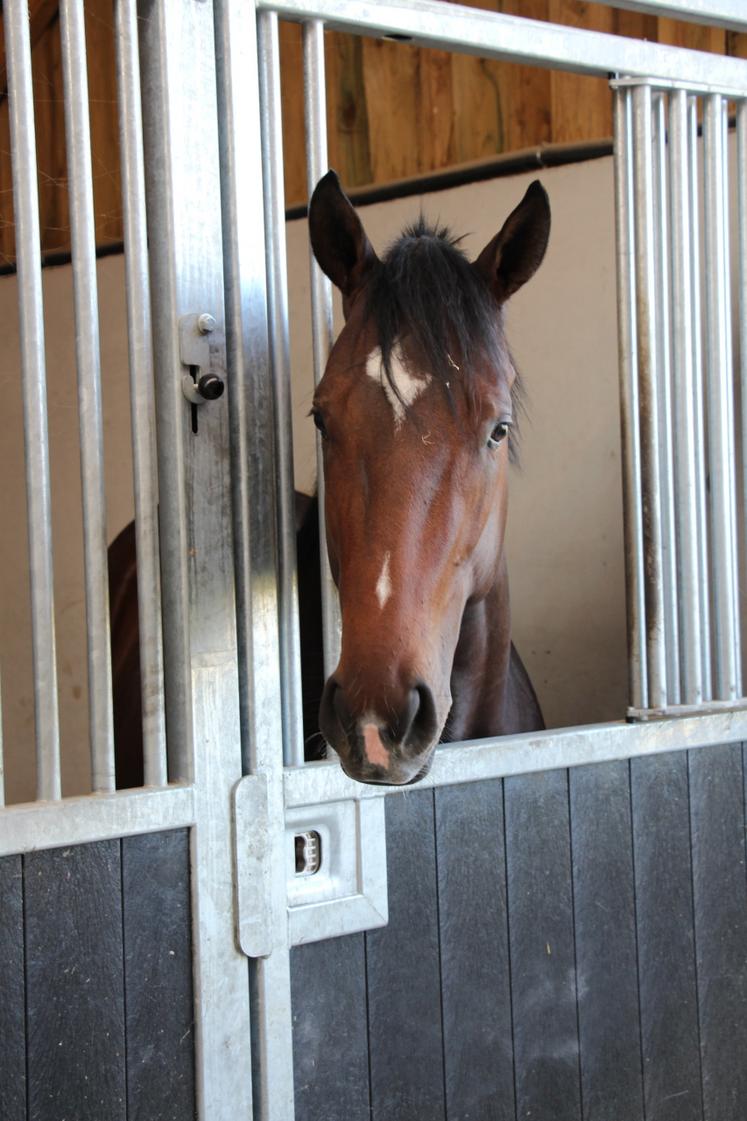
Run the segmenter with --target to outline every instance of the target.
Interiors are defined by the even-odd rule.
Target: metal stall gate
[[[0,1094],[2,1118],[188,1117],[223,1118],[432,1121],[436,1118],[685,1118],[742,1119],[747,1101],[747,903],[744,890],[744,712],[738,595],[737,436],[732,370],[736,351],[747,374],[747,63],[424,0],[238,2],[116,3],[132,393],[147,788],[114,793],[108,644],[96,292],[81,7],[72,0],[61,3],[71,186],[85,514],[93,794],[61,799],[43,330],[28,26],[25,4],[7,0],[3,8],[8,59],[26,427],[39,801],[0,811],[0,960],[4,1049]],[[594,74],[614,74],[621,376],[630,626],[631,721],[441,748],[431,773],[414,793],[355,785],[332,763],[303,764],[292,500],[288,331],[277,17],[303,21],[310,184],[326,169],[323,26]],[[732,102],[737,114],[739,313],[735,348],[731,329],[726,112]],[[726,0],[629,0],[624,6],[747,28],[747,18]],[[331,336],[330,291],[313,269],[315,373],[320,376]],[[321,839],[322,864],[296,876],[295,841]],[[335,597],[325,583],[326,661],[335,663]],[[225,379],[225,399],[199,404],[200,378]],[[701,302],[700,254],[709,265]]]
[[[213,12],[209,4],[114,3],[125,238],[126,290],[137,547],[145,788],[115,792],[104,475],[101,360],[84,14],[80,0],[60,0],[60,24],[71,228],[83,509],[91,795],[62,798],[61,761],[74,744],[61,743],[56,655],[52,518],[56,481],[50,470],[47,394],[56,373],[56,339],[45,340],[29,13],[25,0],[8,0],[3,7],[10,115],[25,440],[35,712],[36,801],[0,808],[0,1116],[6,1121],[25,1119],[226,1118],[252,1116],[248,966],[235,941],[231,790],[242,774],[233,564],[228,412],[224,401],[201,407],[195,432],[182,378],[225,377],[224,307]],[[5,743],[6,757],[19,760],[18,744]]]

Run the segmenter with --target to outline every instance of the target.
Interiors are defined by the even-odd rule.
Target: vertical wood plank
[[[551,120],[551,71],[545,68],[500,62],[504,103],[504,119],[505,151],[514,151],[547,143],[552,139]],[[506,14],[523,16],[530,19],[545,20],[549,18],[548,0],[500,0],[499,10]]]
[[[305,201],[307,197],[303,81],[303,56],[301,32],[301,25],[281,20],[279,26],[281,93],[281,102],[283,126],[283,156],[286,205]]]
[[[0,859],[0,1117],[5,1121],[26,1121],[26,1052],[23,913],[23,887],[22,858],[17,855]]]
[[[113,0],[85,0],[85,18],[91,133],[91,144],[96,244],[100,246],[121,242],[123,237],[123,228],[116,84],[115,80],[116,70]]]
[[[195,1116],[194,1047],[191,931],[189,830],[128,837],[122,840],[122,882],[127,1054],[127,1121],[187,1121]]]
[[[612,99],[607,80],[553,70],[551,77],[552,140],[558,144],[584,140],[612,137]],[[610,9],[596,3],[588,3],[584,0],[549,0],[549,17],[554,22],[594,30],[610,32],[614,30],[614,14]]]
[[[622,762],[577,768],[569,772],[570,790],[579,1029],[584,1115],[597,1121],[644,1121],[638,987],[629,772],[628,763]]]
[[[743,763],[741,745],[691,751],[689,757],[695,932],[703,1086],[704,1117],[725,1121],[743,1121],[747,1104],[747,895],[745,879],[745,823]]]
[[[338,169],[344,185],[359,186],[371,182],[373,177],[371,166],[368,117],[363,76],[363,45],[360,37],[327,31],[325,38],[325,54],[328,102],[328,137],[330,166]]]
[[[508,942],[505,879],[505,860],[502,785],[499,779],[478,784],[440,789],[436,793],[437,856],[447,1118],[451,1121],[515,1121]]]
[[[658,32],[657,17],[619,9],[614,9],[614,29],[615,33],[625,37],[643,39],[656,42]]]
[[[125,1121],[126,1107],[120,842],[107,841],[70,848],[36,852],[24,857],[28,1079],[29,1121],[61,1121],[62,1117],[83,1121]]]
[[[371,169],[374,182],[379,183],[415,175],[419,171],[418,151],[419,147],[418,92],[419,50],[409,45],[365,38],[362,42],[363,76],[368,116]]]
[[[42,252],[69,250],[70,243],[64,115],[62,91],[61,51],[58,20],[47,31],[32,51],[32,65],[35,111],[41,242]]]
[[[15,246],[15,227],[10,150],[9,105],[6,97],[0,100],[0,199],[2,199],[2,213],[0,217],[0,266],[15,264],[16,255]]]
[[[362,934],[296,947],[291,954],[295,1103],[295,1121],[370,1121],[370,1108],[366,998],[365,943]]]
[[[417,791],[386,799],[387,853],[389,888],[389,926],[366,934],[371,1086],[371,1121],[445,1121],[443,1053],[434,825],[433,791]]]
[[[419,54],[418,79],[418,113],[420,124],[418,135],[419,144],[418,161],[420,169],[425,172],[446,167],[453,163],[455,120],[452,81],[452,56],[448,51],[432,50],[421,50]]]
[[[639,962],[639,976],[646,1121],[701,1121],[702,1105],[695,965],[687,758],[685,752],[631,760],[632,807]]]
[[[726,33],[724,29],[695,23],[681,21],[660,17],[658,21],[658,42],[697,50],[724,54],[726,49]]]
[[[505,820],[517,1117],[541,1121],[581,1121],[579,1057],[567,772],[558,770],[505,780]]]
[[[731,31],[726,31],[726,51],[727,55],[735,57],[747,58],[747,33],[742,33]]]

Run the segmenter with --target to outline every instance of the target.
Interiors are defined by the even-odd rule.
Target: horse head
[[[319,265],[341,292],[345,321],[315,395],[312,413],[323,440],[327,545],[332,573],[340,594],[342,641],[340,662],[324,687],[319,726],[349,775],[363,782],[405,784],[424,777],[450,714],[456,651],[467,611],[496,597],[505,573],[503,545],[507,511],[507,476],[519,381],[504,337],[502,308],[508,298],[531,277],[543,259],[549,234],[550,214],[546,191],[536,181],[474,263],[469,262],[447,231],[421,222],[407,229],[380,260],[333,171],[318,183],[309,207],[310,240]],[[507,594],[505,608],[488,626],[508,644]]]

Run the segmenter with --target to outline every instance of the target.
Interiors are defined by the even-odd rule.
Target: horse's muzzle
[[[397,703],[391,697],[378,704],[387,714],[386,720],[369,705],[364,712],[354,712],[343,686],[333,677],[326,682],[320,709],[319,723],[322,734],[339,755],[344,770],[351,777],[364,783],[404,785],[418,781],[427,773],[431,755],[439,734],[438,720],[433,695],[428,686],[420,681],[407,690]]]

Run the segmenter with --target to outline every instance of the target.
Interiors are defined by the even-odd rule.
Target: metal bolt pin
[[[215,329],[216,321],[214,317],[208,313],[203,313],[198,316],[197,323],[197,328],[201,334],[206,334],[210,333]]]

